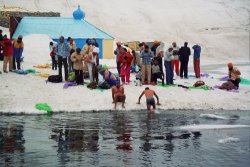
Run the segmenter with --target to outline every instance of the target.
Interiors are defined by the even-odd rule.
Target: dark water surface
[[[191,166],[218,167],[222,166],[229,167],[249,167],[250,163],[250,127],[245,127],[221,128],[225,125],[250,125],[250,111],[163,111],[159,114],[149,114],[145,111],[123,112],[109,112],[65,113],[50,115],[0,115],[0,166],[53,166],[119,166],[153,166],[157,167],[162,166]],[[194,125],[206,125],[207,129],[201,129],[185,130],[178,128],[181,126]],[[214,119],[199,116],[208,113],[225,117],[225,119]]]

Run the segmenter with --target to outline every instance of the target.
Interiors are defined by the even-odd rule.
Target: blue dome
[[[78,9],[73,12],[73,15],[74,19],[79,20],[86,18],[85,17],[85,13],[80,9],[80,5],[78,5]]]

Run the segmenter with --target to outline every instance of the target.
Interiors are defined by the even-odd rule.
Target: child
[[[50,52],[51,50],[50,54],[52,61],[52,70],[55,70],[53,69],[57,70],[57,66],[56,53],[56,47],[54,43],[52,42],[50,42]]]
[[[141,69],[139,69],[138,73],[136,75],[136,85],[134,86],[139,86],[140,85],[141,87],[142,83],[141,85],[141,80],[142,74],[141,73]]]

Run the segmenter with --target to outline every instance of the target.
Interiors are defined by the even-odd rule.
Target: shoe
[[[8,73],[8,71],[4,71],[4,73]]]
[[[9,70],[9,72],[14,72],[14,70]]]

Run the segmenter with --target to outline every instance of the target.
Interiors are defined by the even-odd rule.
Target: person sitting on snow
[[[228,72],[229,78],[230,80],[228,81],[231,81],[237,89],[239,88],[239,84],[241,80],[240,79],[241,72],[235,67],[234,67],[232,63],[228,63],[228,67],[229,73]]]
[[[228,63],[228,67],[229,71],[228,75],[229,79],[228,81],[224,83],[218,88],[223,89],[229,90],[236,89],[238,89],[239,88],[240,78],[241,73],[240,72],[236,67],[234,67],[232,63]]]
[[[162,84],[164,84],[164,79],[162,71],[161,72],[160,67],[157,60],[155,60],[153,61],[152,70],[152,80],[153,84],[157,84],[157,80],[159,77],[162,81]]]

